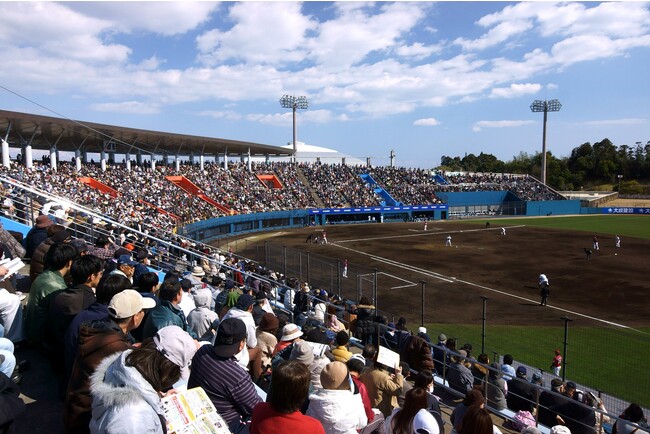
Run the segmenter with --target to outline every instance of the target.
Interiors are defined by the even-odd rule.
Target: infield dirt
[[[614,236],[610,235],[512,225],[494,220],[490,227],[446,221],[432,221],[425,232],[423,223],[397,223],[349,225],[304,228],[268,234],[268,243],[310,253],[312,260],[327,258],[333,263],[348,259],[351,278],[341,280],[341,295],[354,299],[356,294],[355,267],[361,267],[365,270],[378,269],[378,300],[380,309],[395,316],[405,316],[411,324],[419,322],[421,307],[421,280],[426,281],[427,322],[444,323],[476,323],[481,317],[481,296],[489,296],[491,324],[557,325],[559,316],[566,315],[591,321],[587,316],[631,327],[650,327],[650,283],[647,278],[650,261],[650,240],[624,238],[620,249],[614,248]],[[545,273],[550,281],[549,307],[539,306],[538,275]],[[327,232],[328,245],[304,242],[309,234],[320,235],[324,228]],[[260,252],[251,236],[246,249],[239,249],[237,253],[254,258]],[[588,261],[584,248],[592,249],[592,238],[595,234],[599,238],[600,248]],[[452,236],[452,247],[444,246],[447,235]],[[501,235],[501,226],[506,228],[507,235]]]

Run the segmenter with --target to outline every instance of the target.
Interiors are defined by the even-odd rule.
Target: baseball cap
[[[136,291],[129,288],[114,295],[111,299],[108,306],[109,315],[113,318],[118,319],[124,319],[132,316],[144,309],[151,309],[157,304],[153,298],[143,297]]]
[[[232,357],[239,352],[239,346],[242,341],[246,339],[246,326],[243,321],[237,318],[228,318],[220,323],[215,340],[214,347],[214,352],[218,357],[227,358]]]
[[[251,306],[254,304],[254,298],[249,294],[241,294],[237,300],[235,307],[241,310],[246,310]]]
[[[118,265],[125,265],[134,266],[138,264],[137,262],[133,260],[131,256],[128,254],[124,254],[119,256],[118,261],[117,260]]]
[[[175,325],[171,325],[160,329],[153,338],[155,344],[158,351],[164,355],[171,362],[182,368],[187,367],[192,359],[197,350],[197,346],[193,338],[181,328]]]
[[[419,327],[418,330],[419,333],[426,334],[427,330],[425,327]]]
[[[88,247],[87,243],[83,239],[77,238],[70,240],[69,244],[74,246],[77,250],[79,253],[88,251]]]
[[[577,389],[576,384],[573,382],[567,382],[566,384],[566,388],[569,389],[575,389],[573,390]]]
[[[516,371],[516,374],[519,375],[524,375],[524,377],[527,373],[527,370],[525,366],[519,366]]]
[[[446,335],[441,333],[438,337],[439,342],[446,342],[447,340],[447,339]]]

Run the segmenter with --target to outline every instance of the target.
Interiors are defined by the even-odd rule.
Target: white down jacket
[[[367,424],[367,419],[360,394],[354,394],[349,390],[341,390],[319,389],[314,394],[310,395],[310,402],[306,415],[313,417],[320,421],[324,428],[326,434],[356,434],[358,429],[364,428]]]
[[[133,350],[128,350],[108,357],[102,361],[91,378],[92,412],[92,419],[90,423],[90,430],[92,434],[124,434],[163,433],[162,420],[162,413],[159,395],[134,367],[125,367],[125,357]]]

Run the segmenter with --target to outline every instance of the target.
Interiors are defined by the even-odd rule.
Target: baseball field
[[[555,348],[563,349],[566,323],[568,332],[566,360],[568,378],[628,401],[650,407],[650,398],[642,385],[650,384],[650,374],[644,365],[650,357],[650,283],[646,277],[650,261],[650,216],[595,216],[493,219],[481,220],[428,222],[426,232],[422,222],[326,226],[328,244],[305,243],[307,235],[321,235],[324,227],[313,227],[248,236],[246,243],[238,243],[237,253],[254,258],[280,271],[286,267],[287,273],[354,300],[361,295],[372,296],[375,275],[378,309],[392,320],[405,316],[412,331],[423,321],[433,339],[441,332],[473,345],[475,355],[481,351],[484,296],[485,300],[485,352],[491,356],[509,353],[523,363],[547,371]],[[537,283],[540,272],[546,274],[550,282],[549,306],[541,306]],[[600,249],[588,260],[584,248],[591,249],[594,235],[599,239]],[[341,278],[341,265],[346,258],[349,264],[348,278]],[[621,237],[621,248],[615,248],[615,234]],[[452,247],[444,246],[447,235],[452,236]]]

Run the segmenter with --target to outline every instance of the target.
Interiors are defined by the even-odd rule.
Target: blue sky
[[[130,127],[241,140],[280,146],[292,141],[291,112],[280,107],[279,100],[283,94],[304,95],[310,99],[310,109],[298,113],[298,140],[312,145],[330,148],[364,159],[369,156],[374,164],[387,164],[390,150],[395,149],[398,166],[430,168],[439,164],[441,156],[487,152],[507,161],[521,152],[534,153],[541,149],[542,115],[528,109],[534,99],[560,99],[562,111],[549,114],[547,146],[554,155],[566,156],[578,145],[608,138],[618,145],[650,141],[650,5],[645,2],[602,3],[508,2],[239,2],[123,2],[0,2],[0,85],[69,118]],[[7,110],[54,115],[6,90],[0,89],[0,108]]]

